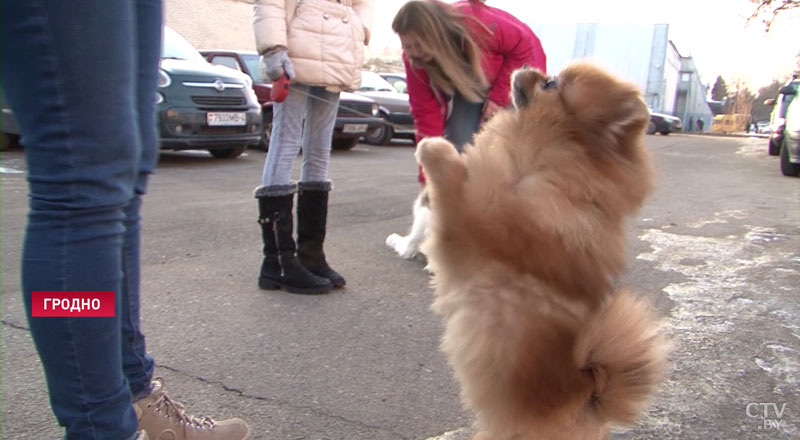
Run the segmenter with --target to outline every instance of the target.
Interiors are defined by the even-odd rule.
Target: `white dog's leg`
[[[425,194],[421,193],[415,201],[413,210],[414,218],[412,226],[408,235],[404,236],[397,234],[392,234],[387,237],[386,244],[397,252],[402,258],[411,259],[419,253],[419,249],[421,244],[425,238],[428,222],[430,215],[430,209],[423,201]]]

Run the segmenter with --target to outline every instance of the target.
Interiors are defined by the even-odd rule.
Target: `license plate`
[[[368,124],[344,124],[343,127],[342,132],[345,133],[357,133],[366,132],[368,128]]]
[[[246,113],[240,112],[207,112],[207,124],[210,126],[242,126],[246,125]]]

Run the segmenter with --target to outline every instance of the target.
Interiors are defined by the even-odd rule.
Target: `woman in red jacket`
[[[510,80],[512,72],[525,65],[546,72],[546,57],[538,38],[529,27],[507,12],[486,5],[480,0],[470,0],[447,4],[437,0],[411,0],[401,7],[393,21],[392,28],[399,36],[402,44],[410,106],[415,125],[417,143],[425,137],[444,136],[461,152],[464,145],[471,142],[481,123],[500,109],[510,105]],[[415,257],[424,238],[429,212],[424,187],[414,204],[414,222],[408,235],[390,234],[385,242],[405,259]],[[425,180],[423,169],[419,167],[419,181],[424,184]]]
[[[435,0],[412,0],[399,9],[391,27],[399,35],[402,45],[409,99],[417,133],[417,141],[430,136],[444,136],[460,150],[478,129],[481,121],[486,119],[499,109],[510,105],[510,76],[513,71],[523,66],[535,67],[545,73],[546,58],[539,39],[528,26],[507,12],[485,5],[481,0],[471,0],[448,4]]]

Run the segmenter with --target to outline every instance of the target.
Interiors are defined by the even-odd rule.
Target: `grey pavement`
[[[422,262],[401,260],[383,244],[387,234],[406,231],[411,221],[410,208],[418,188],[412,145],[399,143],[386,147],[362,146],[332,155],[333,178],[327,247],[329,262],[349,280],[346,289],[315,297],[259,290],[256,284],[261,245],[252,190],[258,185],[265,153],[253,150],[234,160],[216,160],[202,152],[165,153],[145,199],[143,257],[143,325],[150,350],[171,394],[195,414],[209,414],[217,418],[240,416],[250,421],[256,439],[370,439],[469,439],[471,416],[458,401],[458,387],[438,346],[442,323],[428,308],[433,297]],[[635,426],[614,431],[613,439],[800,439],[800,338],[798,292],[800,273],[800,180],[781,177],[777,159],[766,154],[765,139],[675,135],[646,137],[657,167],[659,188],[629,228],[630,268],[623,281],[652,299],[675,346],[668,377],[649,410]],[[0,155],[0,308],[0,436],[4,439],[57,439],[61,433],[49,408],[41,368],[31,342],[19,295],[19,259],[26,209],[23,153],[11,150]]]

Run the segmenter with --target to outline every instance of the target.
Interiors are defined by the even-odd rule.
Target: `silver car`
[[[414,139],[415,135],[413,119],[410,113],[410,108],[407,94],[398,92],[392,85],[375,72],[367,71],[362,71],[362,79],[361,86],[355,93],[368,97],[376,101],[379,107],[379,115],[384,123],[380,126],[369,131],[364,138],[367,143],[375,145],[387,145],[394,137]]]

